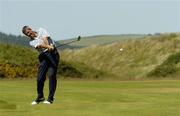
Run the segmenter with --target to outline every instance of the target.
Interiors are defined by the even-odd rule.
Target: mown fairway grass
[[[30,105],[31,101],[35,98],[36,90],[36,85],[35,78],[31,80],[0,80],[0,116],[180,116],[180,80],[143,81],[100,81],[62,80],[58,80],[58,85],[56,93],[56,98],[54,104],[50,105],[41,104],[34,106]],[[48,88],[46,81],[45,91],[45,95],[47,96]]]

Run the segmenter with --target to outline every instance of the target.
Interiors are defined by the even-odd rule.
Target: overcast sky
[[[36,30],[40,27],[47,29],[53,39],[58,40],[63,39],[67,39],[75,37],[79,35],[86,36],[108,34],[143,34],[161,32],[180,32],[180,0],[0,0],[0,31],[9,34],[22,35],[21,30],[22,26],[27,25],[31,26],[32,28]]]

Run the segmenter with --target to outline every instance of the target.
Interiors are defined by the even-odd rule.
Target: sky
[[[180,32],[180,0],[0,0],[0,31],[9,34],[22,35],[21,29],[24,25],[28,25],[35,30],[41,27],[46,29],[54,40],[70,39],[79,36],[77,35],[86,36],[98,35],[121,34],[151,34],[155,33],[176,32]]]

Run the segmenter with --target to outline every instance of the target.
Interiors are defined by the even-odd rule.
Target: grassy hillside
[[[120,35],[100,35],[94,36],[82,37],[82,38],[79,42],[73,43],[69,46],[74,47],[87,47],[93,45],[102,45],[109,44],[111,43],[120,41],[128,39],[133,39],[142,38],[148,35],[134,34],[122,34]],[[64,40],[59,41],[59,43],[65,43],[72,40],[76,39],[77,38],[72,38],[74,39]]]
[[[0,44],[0,78],[31,78],[36,77],[37,73],[38,61],[38,52],[35,51],[29,48],[26,48],[21,46],[5,44]],[[59,75],[65,78],[71,77],[72,78],[87,78],[99,77],[99,75],[103,75],[106,74],[101,71],[93,68],[81,63],[74,63],[68,62],[61,60],[59,66],[58,71],[58,75]],[[88,75],[91,74],[90,76]]]
[[[66,50],[62,52],[62,59],[69,62],[83,63],[87,65],[96,69],[101,70],[108,73],[114,77],[120,79],[140,79],[145,78],[152,73],[152,71],[157,69],[158,71],[157,67],[164,63],[168,57],[178,52],[180,48],[180,35],[176,34],[163,34],[159,35],[147,36],[145,38],[141,39],[135,39],[118,42],[103,46],[93,46],[82,49],[76,50]],[[159,73],[154,74],[156,75],[150,75],[153,76],[160,76],[165,77],[169,74],[162,75],[159,75]],[[175,69],[179,68],[177,67],[178,63],[175,64],[177,65],[173,65]],[[120,51],[121,48],[123,48],[123,51]],[[178,72],[174,71],[173,74]],[[170,76],[172,76],[172,74],[169,75]],[[160,72],[163,71],[162,69]],[[174,62],[170,63],[171,64]],[[108,77],[111,78],[113,77]]]
[[[180,68],[179,64],[180,60],[180,51],[179,53],[180,45],[180,34],[162,34],[160,35],[146,36],[140,39],[128,39],[110,44],[104,45],[94,45],[84,48],[75,50],[67,50],[61,51],[61,60],[60,65],[58,71],[58,75],[67,78],[79,78],[114,79],[129,80],[142,79],[146,79],[152,77],[156,78],[163,77],[177,77],[180,73]],[[17,78],[21,77],[25,78],[32,77],[36,77],[37,72],[38,58],[37,60],[38,53],[31,49],[20,46],[4,44],[0,44],[0,78]]]

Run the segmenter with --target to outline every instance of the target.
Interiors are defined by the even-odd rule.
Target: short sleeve
[[[38,33],[39,31],[38,35],[41,37],[50,37],[50,34],[43,28],[39,28]]]
[[[30,46],[34,47],[35,49],[39,44],[40,46],[40,42],[36,39],[33,40],[29,42]]]

